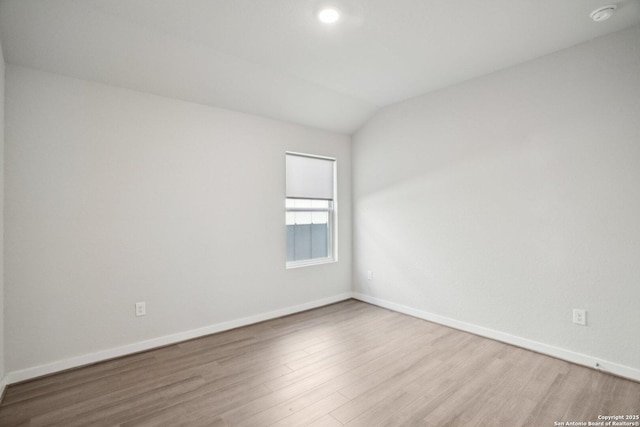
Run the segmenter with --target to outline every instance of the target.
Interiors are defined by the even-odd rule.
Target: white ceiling
[[[313,16],[324,0],[1,0],[0,5],[0,35],[6,62],[190,101],[227,108],[344,133],[352,133],[381,107],[510,66],[640,23],[640,0],[619,0],[617,13],[609,21],[594,23],[588,17],[591,10],[608,3],[603,0],[328,0],[346,13],[340,22],[331,26],[321,25]]]

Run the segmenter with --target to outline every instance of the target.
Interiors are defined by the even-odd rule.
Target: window
[[[287,268],[318,264],[335,261],[336,257],[335,243],[336,238],[335,159],[292,153],[286,153],[286,212],[285,216],[287,244],[286,253],[286,264]]]

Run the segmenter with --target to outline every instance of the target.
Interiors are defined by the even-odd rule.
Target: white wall
[[[267,119],[126,90],[7,65],[6,212],[6,322],[7,372],[12,372],[164,336],[349,293],[351,284],[350,209],[350,137]],[[287,150],[336,157],[338,161],[339,192],[340,262],[285,271],[285,225],[284,218],[285,154]],[[134,302],[147,301],[147,316],[134,318]]]
[[[5,352],[4,339],[5,335],[4,322],[4,150],[5,146],[4,129],[5,117],[4,113],[5,97],[5,65],[1,42],[0,43],[0,395],[3,391],[3,381],[5,373]]]
[[[427,313],[495,330],[640,370],[640,311],[638,305],[640,298],[640,27],[634,27],[524,64],[386,108],[355,135],[353,143],[354,279],[356,292]],[[572,308],[588,309],[588,327],[581,327],[572,323]],[[373,280],[368,282],[365,271],[373,270]]]

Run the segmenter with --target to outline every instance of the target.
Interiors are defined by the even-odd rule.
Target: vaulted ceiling
[[[6,62],[79,78],[235,110],[344,133],[352,133],[383,106],[486,74],[640,23],[640,0],[618,0],[615,16],[597,24],[588,17],[592,10],[607,3],[598,0],[319,0],[1,0],[0,5],[0,34]],[[339,22],[327,26],[316,20],[317,9],[328,2],[344,12]]]

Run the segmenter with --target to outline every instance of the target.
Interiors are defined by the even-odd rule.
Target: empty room
[[[0,426],[533,426],[640,426],[640,0],[487,0],[0,0]]]

